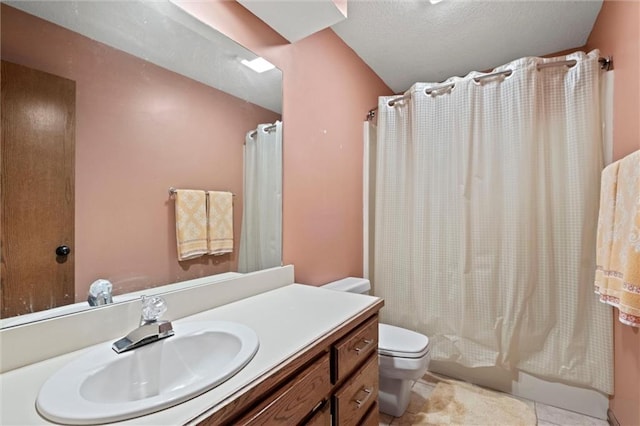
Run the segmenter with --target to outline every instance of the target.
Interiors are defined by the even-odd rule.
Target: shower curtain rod
[[[268,126],[264,127],[263,131],[268,132],[269,132],[275,129],[276,128],[276,124],[275,123]],[[255,130],[250,133],[249,137],[252,138],[257,135],[257,130]]]
[[[545,63],[536,65],[538,70],[558,66],[565,66],[572,67],[578,62],[575,60],[568,60],[564,61],[558,61]],[[510,76],[514,70],[510,70],[501,71],[473,77],[473,80],[477,83],[484,79],[490,78],[503,75],[506,76]],[[613,69],[613,61],[611,56],[606,57],[600,57],[598,60],[601,69],[608,71]],[[425,89],[425,94],[430,95],[435,91],[447,88],[452,88],[456,85],[453,81],[445,84],[429,87]],[[408,94],[393,98],[388,101],[388,105],[392,107],[398,102],[412,98],[410,93]],[[366,117],[367,122],[371,120],[375,117],[375,113],[378,109],[378,106],[369,111]]]

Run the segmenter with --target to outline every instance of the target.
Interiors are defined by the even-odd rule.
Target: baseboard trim
[[[607,412],[607,420],[610,426],[620,426],[620,424],[615,416],[614,412],[610,409],[608,409]]]

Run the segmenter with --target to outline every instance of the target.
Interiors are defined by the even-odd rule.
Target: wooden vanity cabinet
[[[249,388],[236,398],[199,423],[201,425],[278,425],[345,426],[378,425],[378,361],[377,354],[378,332],[378,310],[383,306],[381,301],[369,309],[341,326],[258,383]]]

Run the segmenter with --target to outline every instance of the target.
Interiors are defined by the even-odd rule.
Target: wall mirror
[[[1,3],[2,79],[2,265],[1,277],[2,326],[17,325],[16,317],[40,319],[34,312],[46,311],[57,314],[91,308],[86,301],[90,284],[98,279],[108,279],[113,285],[114,301],[137,296],[142,292],[179,282],[202,283],[202,277],[252,271],[281,264],[281,190],[282,72],[276,68],[259,73],[242,64],[258,57],[168,1],[129,1],[123,2],[101,1],[11,1]],[[169,188],[233,192],[233,251],[219,256],[206,255],[185,261],[177,261],[175,203]],[[269,146],[268,176],[254,175],[264,161],[254,159],[256,147],[250,143],[278,132],[279,150]],[[265,253],[245,231],[269,227],[268,258],[252,259]],[[266,207],[253,199],[266,198],[270,201]]]

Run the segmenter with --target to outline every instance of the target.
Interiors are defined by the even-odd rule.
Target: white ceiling
[[[331,27],[395,93],[403,92],[416,82],[438,82],[454,75],[462,76],[473,70],[487,70],[521,57],[543,55],[582,46],[586,43],[602,4],[602,0],[569,1],[565,0],[545,1],[510,0],[503,1],[446,0],[435,5],[426,0],[350,0],[348,4],[348,18]]]

